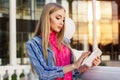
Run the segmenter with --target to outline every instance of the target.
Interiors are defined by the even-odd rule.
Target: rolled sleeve
[[[77,69],[73,71],[73,78],[75,78],[75,80],[81,76],[81,74]]]
[[[57,72],[58,72],[60,77],[63,77],[64,75],[63,71],[63,67],[62,66],[57,68]]]

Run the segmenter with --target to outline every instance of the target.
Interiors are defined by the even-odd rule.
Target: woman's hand
[[[90,55],[90,52],[85,52],[83,53],[82,53],[81,57],[72,65],[76,68],[74,69],[79,69],[83,61],[86,57]]]
[[[100,57],[96,57],[93,61],[92,63],[92,67],[95,66],[99,65],[101,62]],[[79,67],[78,71],[81,73],[82,73],[88,70],[90,68],[88,66],[84,65],[83,65]]]
[[[79,67],[78,71],[81,73],[82,73],[88,70],[90,68],[88,67],[89,66],[83,65]]]
[[[84,59],[89,55],[90,55],[90,52],[86,52],[82,53],[82,54],[78,59],[77,61],[72,64],[64,66],[63,67],[63,72],[66,73],[73,70],[78,69],[79,69]]]
[[[95,58],[92,63],[92,66],[98,66],[101,62],[100,56],[99,56]]]

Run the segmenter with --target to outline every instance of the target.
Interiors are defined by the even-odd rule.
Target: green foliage
[[[12,80],[17,80],[17,76],[16,71],[15,69],[14,72],[12,76],[11,75]]]
[[[3,78],[3,80],[9,80],[9,79],[8,75],[7,77]]]
[[[19,77],[20,77],[20,80],[25,80],[25,77],[24,70],[23,70]]]
[[[6,72],[3,76],[3,80],[9,80],[8,70],[6,70]]]

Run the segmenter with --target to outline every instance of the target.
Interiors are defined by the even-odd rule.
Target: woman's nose
[[[63,19],[60,23],[62,26],[64,23]]]

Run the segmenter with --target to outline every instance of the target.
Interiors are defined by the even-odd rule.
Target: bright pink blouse
[[[49,42],[52,48],[55,55],[56,61],[56,66],[63,66],[71,64],[70,63],[71,58],[70,60],[71,57],[71,54],[69,48],[66,47],[66,46],[62,44],[62,45],[61,49],[58,48],[57,43],[58,40],[57,39],[56,33],[53,32],[51,33],[50,34]],[[72,80],[72,72],[69,72],[65,74],[63,78],[58,78],[55,80]]]

